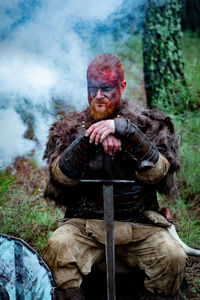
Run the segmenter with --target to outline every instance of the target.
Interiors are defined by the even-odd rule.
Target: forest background
[[[160,205],[170,207],[174,217],[177,230],[185,243],[200,250],[200,190],[199,186],[200,178],[200,18],[200,3],[196,0],[183,0],[181,11],[181,45],[180,49],[184,65],[184,79],[171,77],[169,85],[160,87],[159,97],[152,99],[151,105],[165,112],[172,118],[180,146],[179,156],[182,166],[181,170],[177,177],[179,188],[179,195],[175,200],[165,199],[159,195]],[[47,168],[37,160],[38,152],[33,149],[27,153],[15,156],[6,166],[2,163],[0,171],[0,233],[11,235],[23,239],[41,254],[44,248],[47,239],[59,224],[56,220],[63,215],[63,211],[46,203],[42,196],[47,178]],[[147,100],[144,79],[143,40],[143,25],[145,21],[144,15],[140,14],[139,22],[136,22],[136,7],[128,8],[129,2],[120,12],[120,19],[118,10],[112,13],[108,20],[100,21],[93,27],[88,26],[87,22],[80,23],[76,28],[83,41],[87,40],[87,48],[90,54],[88,59],[102,52],[108,51],[117,54],[124,64],[126,77],[128,84],[126,97],[146,107],[148,102]],[[37,117],[33,113],[33,104],[28,97],[22,97],[19,102],[24,104],[18,105],[16,110],[26,127],[22,138],[39,143],[35,128]],[[184,299],[198,299],[200,296],[199,261],[194,258],[190,260],[187,270],[187,279],[189,283],[188,296]],[[53,95],[51,99],[51,106],[39,108],[42,115],[51,115],[51,121],[61,117],[61,110],[72,111],[74,108],[70,101],[66,101],[67,94],[64,98]],[[87,24],[89,33],[86,35],[83,29]],[[0,108],[5,109],[3,101]],[[144,0],[141,7],[145,6]],[[129,10],[128,14],[123,11]],[[5,130],[1,126],[1,131]]]

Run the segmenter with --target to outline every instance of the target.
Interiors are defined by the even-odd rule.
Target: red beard
[[[114,112],[118,106],[119,106],[121,97],[120,97],[113,102],[108,100],[109,99],[105,99],[97,100],[99,99],[94,99],[91,101],[90,102],[90,114],[92,118],[96,120],[100,120],[105,119],[114,114]],[[99,109],[96,109],[96,105],[98,108],[98,103],[106,105],[102,106],[102,109],[100,105]]]

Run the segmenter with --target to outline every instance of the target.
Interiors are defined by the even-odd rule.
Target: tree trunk
[[[143,40],[143,49],[144,71],[144,77],[147,99],[147,103],[148,107],[156,107],[156,101],[158,101],[163,90],[164,89],[167,95],[170,96],[170,90],[169,86],[172,79],[184,78],[183,63],[181,47],[181,39],[182,35],[181,28],[181,0],[147,0],[145,10],[146,8],[146,17],[144,25]]]

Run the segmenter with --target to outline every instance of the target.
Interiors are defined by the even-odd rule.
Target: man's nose
[[[100,99],[104,98],[104,94],[102,92],[100,88],[97,90],[96,97],[94,98]]]

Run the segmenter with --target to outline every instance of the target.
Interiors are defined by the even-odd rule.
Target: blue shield
[[[20,239],[1,234],[0,235],[0,299],[7,300],[49,300],[56,299],[54,294],[55,286],[52,275],[49,268],[44,261],[35,250],[30,247],[30,246]]]

